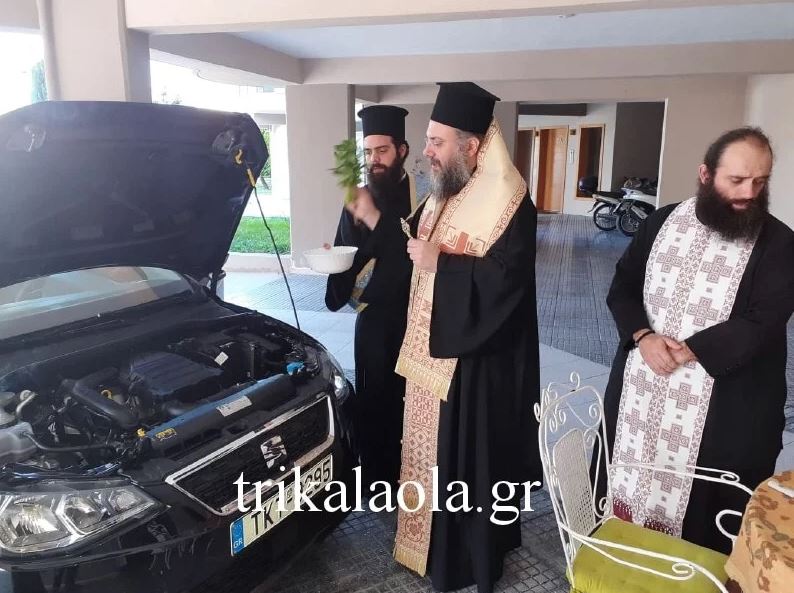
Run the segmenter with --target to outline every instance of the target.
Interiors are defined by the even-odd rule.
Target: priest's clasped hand
[[[437,270],[437,266],[440,250],[437,245],[429,242],[417,239],[410,239],[407,243],[407,250],[411,259],[420,270],[435,273]]]
[[[654,333],[644,336],[640,341],[638,347],[643,360],[650,366],[654,373],[661,376],[668,376],[682,366],[697,359],[694,354],[685,342],[679,342],[672,338]],[[648,330],[640,330],[635,335],[635,339],[643,335]]]

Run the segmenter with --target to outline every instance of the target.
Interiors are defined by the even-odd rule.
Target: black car
[[[350,484],[356,459],[348,418],[352,389],[335,360],[316,340],[280,321],[221,300],[215,293],[237,224],[268,154],[260,130],[249,116],[167,105],[97,102],[44,102],[0,116],[0,570],[0,592],[139,593],[198,591],[247,591],[282,570],[306,545],[334,528],[346,513],[278,510],[274,504],[281,487],[289,500],[295,467],[315,480],[309,492],[321,510],[329,480]],[[235,483],[242,474],[250,484],[260,482],[261,511],[240,512],[254,504],[254,488]]]

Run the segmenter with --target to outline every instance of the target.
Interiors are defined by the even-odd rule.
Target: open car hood
[[[251,191],[247,167],[256,179],[269,157],[260,129],[249,115],[195,109],[182,106],[117,102],[43,102],[0,116],[0,286],[7,286],[29,278],[78,269],[111,265],[151,266],[167,268],[199,278],[221,269]],[[245,164],[235,162],[239,153]]]

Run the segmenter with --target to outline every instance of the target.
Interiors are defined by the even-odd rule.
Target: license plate
[[[284,489],[284,501],[283,509],[279,509],[279,496],[278,492],[263,502],[261,511],[254,510],[234,521],[230,526],[231,548],[232,555],[238,554],[243,550],[265,534],[291,514],[295,508],[294,497],[294,473],[290,473],[284,481],[287,484]],[[301,469],[301,488],[307,497],[311,497],[331,481],[333,474],[333,468],[332,455],[329,455],[306,470]]]

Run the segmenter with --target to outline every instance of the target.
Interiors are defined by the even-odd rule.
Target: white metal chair
[[[540,403],[535,405],[535,414],[539,422],[539,445],[544,474],[558,526],[565,556],[568,576],[573,591],[629,591],[625,578],[657,583],[657,587],[649,589],[671,593],[675,591],[727,591],[724,585],[724,555],[615,518],[612,511],[611,475],[618,466],[650,469],[679,476],[714,482],[741,489],[749,495],[752,491],[741,483],[735,473],[707,468],[688,466],[672,468],[641,464],[612,464],[607,440],[602,398],[592,386],[581,386],[578,374],[572,372],[570,385],[551,384],[543,391]],[[600,471],[607,471],[606,495],[597,501],[595,489]],[[725,515],[742,516],[734,510],[723,510],[715,518],[718,529],[733,542],[736,538],[723,528],[721,521]],[[624,542],[641,540],[655,543],[656,550]],[[615,537],[615,532],[628,529],[633,533],[628,537]],[[592,578],[592,570],[600,571],[596,580]],[[596,466],[591,473],[591,459],[596,459]],[[704,562],[693,561],[691,552]],[[690,558],[675,553],[684,550]],[[618,579],[623,583],[608,583]],[[710,564],[711,570],[701,564]]]

